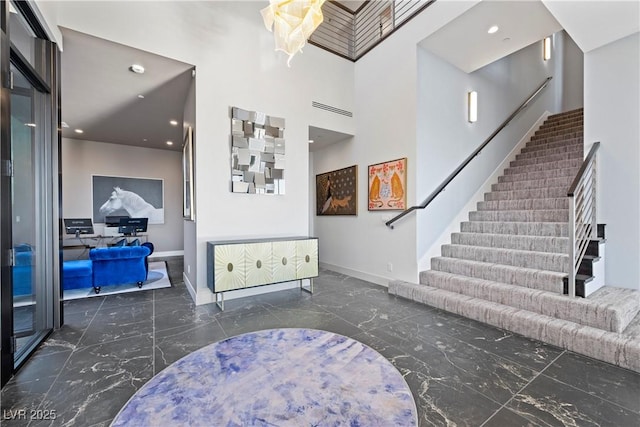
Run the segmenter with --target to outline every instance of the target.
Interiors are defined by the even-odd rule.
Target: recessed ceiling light
[[[142,74],[145,72],[145,68],[141,65],[137,64],[132,64],[129,68],[129,70],[133,72],[138,74]]]
[[[144,95],[140,94],[137,96],[139,99],[143,99],[146,97]]]
[[[81,129],[75,129],[75,133],[82,134],[84,131]]]
[[[166,144],[170,146],[174,144],[173,143],[172,141],[167,141]]]
[[[174,126],[177,126],[178,125],[178,121],[174,120],[170,120],[170,122],[169,123]]]
[[[66,122],[62,121],[61,124],[62,128],[69,128],[69,126]]]
[[[36,125],[35,123],[25,123],[25,126],[30,127],[34,127],[35,129]]]
[[[145,142],[149,140],[146,138],[143,139],[144,143]]]
[[[314,143],[314,140],[310,139],[309,138],[308,143]]]
[[[492,34],[496,33],[499,29],[500,28],[496,25],[494,25],[490,27],[487,32],[490,34]]]

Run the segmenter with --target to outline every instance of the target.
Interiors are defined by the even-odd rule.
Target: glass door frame
[[[0,284],[0,357],[2,364],[0,371],[0,386],[4,386],[9,379],[23,364],[54,328],[59,328],[63,322],[63,308],[61,294],[61,243],[60,239],[61,195],[61,174],[60,53],[56,44],[51,41],[28,2],[17,2],[13,4],[35,35],[34,43],[39,49],[35,69],[11,42],[10,33],[10,2],[5,0],[0,0],[0,117]],[[10,171],[12,152],[11,129],[11,63],[27,77],[35,88],[48,94],[47,103],[48,110],[43,120],[41,134],[44,139],[43,150],[37,161],[38,168],[35,175],[37,193],[45,200],[38,210],[42,213],[42,238],[40,276],[43,280],[41,285],[46,303],[42,309],[47,320],[46,329],[36,335],[33,341],[19,359],[15,359],[15,340],[13,328],[13,293],[12,260],[13,249],[12,222],[12,177]]]

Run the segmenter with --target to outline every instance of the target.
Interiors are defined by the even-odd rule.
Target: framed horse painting
[[[133,218],[148,218],[148,224],[164,224],[164,181],[160,179],[92,175],[92,189],[93,223],[105,223],[105,216],[126,215]]]

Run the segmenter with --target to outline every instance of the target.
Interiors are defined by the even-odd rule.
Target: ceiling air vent
[[[314,101],[312,101],[312,107],[325,110],[331,112],[349,117],[353,117],[353,113],[352,112],[341,109]]]

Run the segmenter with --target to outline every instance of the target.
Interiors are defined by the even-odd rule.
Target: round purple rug
[[[326,331],[306,329],[273,329],[239,335],[207,346],[177,361],[159,373],[140,389],[121,410],[112,422],[112,426],[303,426],[417,426],[417,411],[411,392],[404,379],[394,366],[380,354],[356,340]]]

